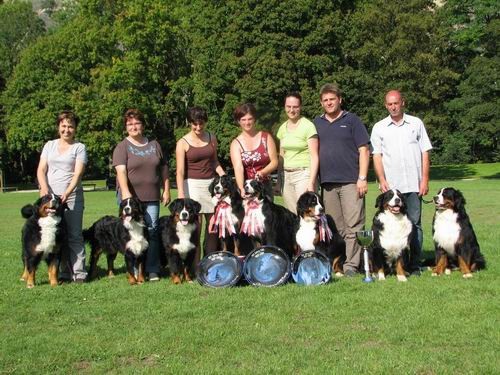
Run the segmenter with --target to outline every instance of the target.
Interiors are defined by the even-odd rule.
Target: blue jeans
[[[413,236],[411,245],[410,258],[410,262],[409,266],[410,270],[416,270],[420,265],[420,260],[422,256],[423,233],[422,228],[421,222],[422,200],[418,193],[414,192],[404,193],[406,199],[407,209],[407,213],[409,218],[413,225]]]
[[[148,239],[149,245],[146,260],[145,272],[148,274],[153,273],[159,273],[160,269],[159,246],[158,221],[159,217],[159,211],[160,209],[158,201],[152,201],[150,202],[143,202],[143,206],[145,211],[145,223],[147,227],[149,237]]]

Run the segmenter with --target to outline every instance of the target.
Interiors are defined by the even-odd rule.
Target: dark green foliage
[[[184,115],[190,105],[202,105],[209,112],[209,130],[217,135],[220,146],[219,158],[228,165],[230,141],[240,132],[231,116],[237,103],[251,101],[257,105],[259,126],[274,131],[284,119],[283,100],[288,91],[301,91],[303,98],[303,113],[310,119],[321,112],[317,89],[326,82],[338,82],[344,91],[344,106],[361,117],[368,128],[387,115],[383,102],[384,93],[391,88],[401,89],[406,97],[407,111],[424,119],[434,146],[433,162],[499,161],[498,140],[498,56],[499,12],[496,0],[448,0],[441,6],[430,0],[365,1],[329,0],[243,0],[213,1],[209,0],[83,1],[50,1],[36,3],[49,5],[51,20],[49,33],[30,44],[43,30],[43,25],[26,3],[9,2],[0,6],[4,22],[0,29],[0,59],[1,77],[8,82],[1,99],[0,123],[5,134],[0,151],[13,174],[32,176],[42,144],[54,136],[54,119],[59,110],[73,108],[82,120],[78,136],[89,148],[88,172],[97,175],[106,171],[111,150],[123,136],[121,116],[126,107],[138,107],[147,115],[147,134],[159,139],[171,157],[176,139],[186,132]],[[24,32],[28,37],[15,49],[4,48],[8,40],[19,41]],[[23,17],[8,17],[13,12],[21,13]]]

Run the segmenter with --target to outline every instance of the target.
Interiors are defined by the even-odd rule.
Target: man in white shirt
[[[405,195],[409,218],[414,225],[414,236],[412,244],[412,251],[410,257],[410,270],[413,275],[420,275],[419,263],[422,253],[423,233],[421,223],[421,197],[428,193],[429,172],[430,166],[429,152],[432,147],[423,122],[418,118],[404,113],[405,102],[401,92],[397,90],[390,90],[385,97],[385,106],[389,113],[389,116],[375,124],[371,134],[371,144],[373,148],[373,159],[375,171],[379,182],[379,187],[382,192],[392,189],[397,189]]]

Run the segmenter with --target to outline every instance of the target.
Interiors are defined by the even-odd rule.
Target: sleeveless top
[[[193,146],[183,137],[182,139],[189,145],[189,149],[186,151],[185,164],[185,179],[210,179],[214,178],[216,173],[215,169],[216,167],[215,163],[216,157],[216,147],[212,141],[211,134],[208,133],[209,137],[208,144],[204,146],[197,147]]]
[[[269,134],[266,132],[262,131],[260,143],[256,149],[250,151],[246,151],[243,146],[241,142],[237,139],[235,140],[239,143],[242,150],[241,154],[241,158],[244,169],[244,176],[245,180],[250,179],[255,179],[256,173],[265,168],[270,162],[270,157],[267,148],[267,138]],[[262,181],[268,181],[270,177],[266,176]]]

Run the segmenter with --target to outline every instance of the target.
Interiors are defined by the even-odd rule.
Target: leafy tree
[[[59,111],[66,108],[74,109],[81,119],[78,131],[79,137],[88,147],[90,172],[102,172],[106,170],[112,149],[123,136],[122,114],[126,108],[139,108],[146,114],[148,132],[163,141],[169,150],[173,149],[172,123],[177,121],[166,98],[170,92],[170,86],[182,73],[186,64],[183,58],[182,37],[169,10],[168,1],[115,1],[103,2],[95,0],[82,3],[80,13],[51,34],[45,37],[24,52],[2,98],[6,108],[7,132],[9,150],[23,162],[29,161],[31,169],[36,162],[43,143],[54,135],[54,118]]]

